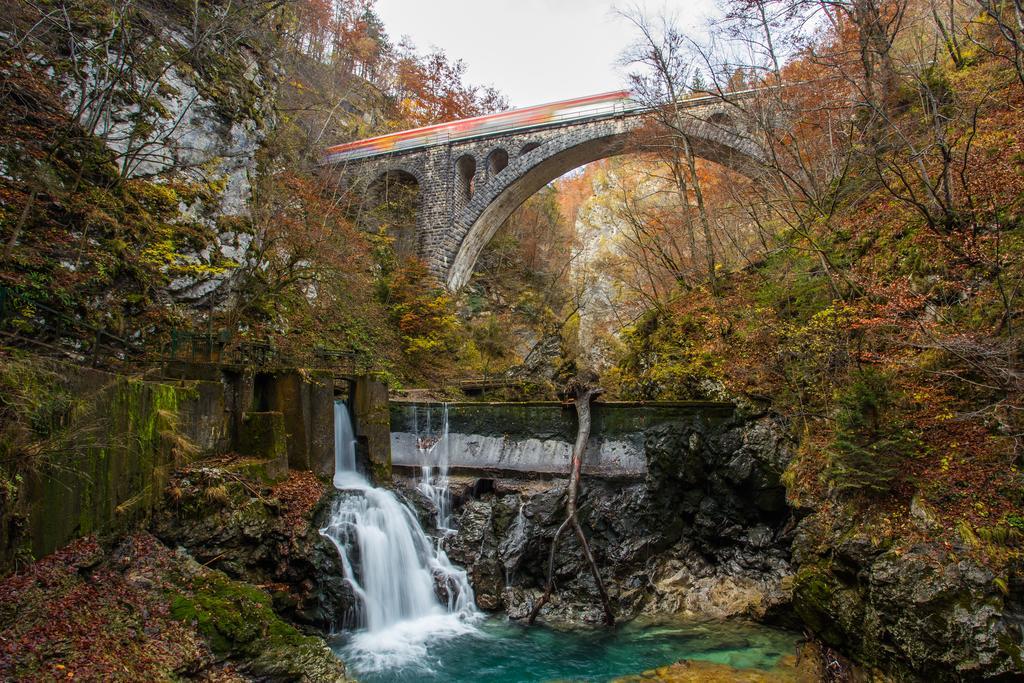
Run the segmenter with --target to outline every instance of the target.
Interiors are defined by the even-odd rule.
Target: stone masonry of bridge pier
[[[425,261],[430,271],[450,289],[457,290],[469,280],[478,255],[507,217],[538,189],[576,167],[621,153],[642,152],[631,134],[647,121],[647,112],[634,112],[544,125],[434,145],[348,162],[341,171],[349,181],[366,189],[395,173],[416,179],[419,191],[416,233],[407,246]],[[754,172],[763,156],[760,148],[742,125],[735,120],[737,109],[723,101],[686,108],[680,124],[695,154],[746,174]]]

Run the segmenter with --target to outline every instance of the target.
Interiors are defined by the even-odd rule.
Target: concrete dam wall
[[[392,466],[398,469],[440,464],[430,459],[446,459],[447,468],[454,473],[512,475],[564,475],[568,470],[577,430],[577,415],[573,405],[553,402],[499,403],[417,403],[392,401],[390,405]],[[688,402],[626,403],[598,402],[593,405],[591,433],[582,471],[591,476],[638,479],[646,475],[645,437],[651,428],[664,424],[683,424],[697,420],[712,424],[724,422],[732,416],[735,407],[729,403]],[[439,453],[435,445],[444,446]]]

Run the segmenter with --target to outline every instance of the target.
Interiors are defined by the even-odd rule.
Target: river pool
[[[443,620],[433,624],[419,624],[394,633],[360,633],[334,642],[335,650],[348,664],[350,672],[366,683],[390,683],[399,681],[517,683],[548,681],[608,681],[687,659],[721,664],[740,669],[773,671],[782,663],[791,662],[800,637],[796,634],[742,622],[666,620],[633,622],[611,630],[597,629],[557,630],[541,626],[528,627],[499,618],[488,618],[474,625]],[[420,638],[411,638],[412,632],[420,634]]]

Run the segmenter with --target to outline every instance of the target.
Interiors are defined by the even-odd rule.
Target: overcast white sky
[[[633,0],[432,0],[377,0],[376,8],[393,42],[407,35],[421,51],[434,46],[441,48],[453,59],[462,59],[468,64],[467,79],[472,84],[492,85],[505,94],[514,108],[619,89],[625,85],[624,73],[616,65],[617,58],[635,36],[627,22],[613,15],[613,7],[624,7]],[[650,0],[645,4],[651,11],[665,7],[677,14],[681,27],[699,29],[713,6],[713,0]]]

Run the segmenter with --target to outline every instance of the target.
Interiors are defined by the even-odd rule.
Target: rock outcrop
[[[797,531],[792,551],[799,570],[795,578],[793,603],[797,615],[815,635],[863,664],[893,672],[901,679],[960,680],[996,679],[1010,680],[1024,673],[1024,604],[1019,577],[1001,586],[992,572],[968,558],[963,546],[938,541],[918,543],[905,548],[875,541],[846,518],[825,523],[825,515],[817,514],[802,521]]]
[[[580,515],[619,619],[646,613],[683,612],[771,619],[782,612],[789,599],[790,564],[786,531],[790,515],[780,477],[789,457],[789,445],[772,418],[741,416],[712,425],[695,415],[673,424],[660,425],[647,431],[645,447],[649,473],[644,481],[623,482],[584,477],[580,500]],[[505,610],[513,619],[526,616],[543,589],[551,539],[563,519],[565,484],[561,479],[550,482],[499,480],[485,496],[463,495],[457,534],[445,540],[450,559],[468,568],[481,609]],[[584,557],[575,541],[565,540],[556,555],[556,596],[540,615],[547,620],[597,624],[603,616]]]
[[[185,470],[176,476],[170,487],[172,500],[155,518],[152,524],[153,533],[169,546],[183,548],[201,564],[222,571],[231,578],[258,585],[273,586],[272,594],[275,610],[293,621],[327,631],[346,624],[346,610],[354,602],[338,554],[331,542],[318,533],[329,512],[332,493],[311,474],[293,472],[289,480],[272,488],[266,488],[257,481],[219,468],[204,467]]]

